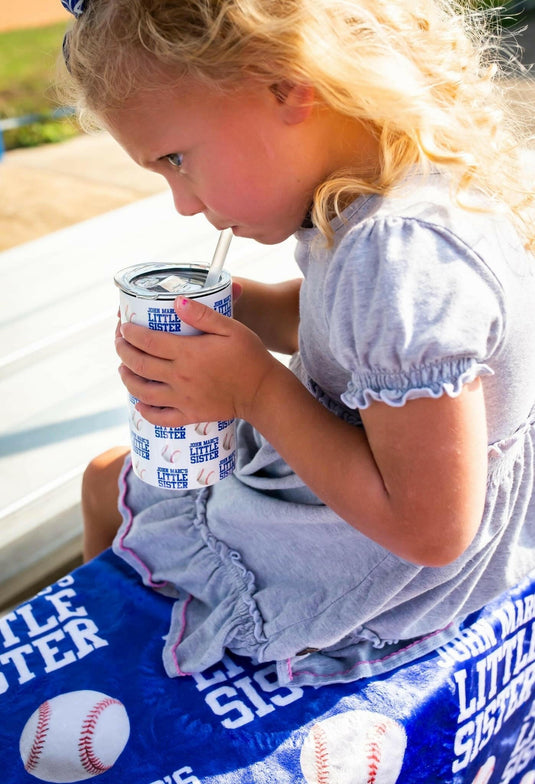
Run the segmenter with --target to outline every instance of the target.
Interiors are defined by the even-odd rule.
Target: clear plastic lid
[[[120,270],[114,277],[115,284],[123,291],[128,294],[145,299],[172,299],[181,294],[192,296],[202,291],[206,293],[219,290],[228,282],[228,273],[222,271],[218,283],[209,289],[203,289],[208,271],[206,266],[198,264],[153,263],[136,265]]]

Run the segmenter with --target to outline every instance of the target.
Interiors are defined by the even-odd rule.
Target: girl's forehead
[[[194,109],[198,111],[210,105],[210,94],[206,89],[202,90],[197,87],[188,80],[176,80],[165,84],[160,84],[146,88],[140,88],[123,97],[121,101],[105,108],[100,114],[109,122],[121,124],[147,119],[155,123],[169,115],[189,115]]]
[[[276,102],[273,94],[266,86],[250,80],[233,89],[221,89],[217,86],[186,77],[152,88],[140,90],[125,100],[115,116],[125,118],[146,115],[155,123],[167,121],[190,127],[219,124],[219,121],[228,123],[233,126],[247,119],[255,125],[263,115],[266,119],[272,112],[272,105]],[[109,116],[114,116],[110,111]]]
[[[268,118],[269,91],[265,90],[263,97],[260,91],[251,92],[243,88],[238,92],[226,93],[191,80],[186,79],[156,88],[139,90],[123,100],[121,104],[103,111],[100,116],[104,125],[123,147],[127,148],[135,159],[147,159],[178,150],[177,145],[190,145],[217,135],[232,133],[233,128],[259,124],[262,117]]]
[[[252,79],[244,79],[241,84],[232,86],[210,82],[190,76],[178,76],[166,75],[149,85],[140,86],[121,100],[117,107],[122,110],[135,111],[145,107],[158,106],[169,104],[176,108],[180,106],[189,108],[223,104],[230,105],[244,101],[254,101],[254,97],[259,95],[266,88]]]

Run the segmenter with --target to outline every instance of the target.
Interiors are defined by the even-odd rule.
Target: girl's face
[[[231,227],[235,235],[252,238],[266,244],[281,242],[298,229],[311,205],[314,190],[333,170],[352,163],[360,157],[367,162],[376,154],[374,142],[361,125],[356,128],[325,110],[312,107],[313,92],[307,88],[284,85],[278,96],[269,88],[248,82],[237,91],[227,94],[188,79],[176,84],[137,93],[119,109],[106,114],[103,119],[110,133],[139,165],[163,175],[170,185],[177,211],[185,216],[201,213],[219,230]]]

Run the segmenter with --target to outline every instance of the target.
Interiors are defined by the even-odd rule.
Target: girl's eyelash
[[[183,155],[180,153],[172,153],[164,156],[169,162],[173,167],[180,168],[182,165],[183,159]]]

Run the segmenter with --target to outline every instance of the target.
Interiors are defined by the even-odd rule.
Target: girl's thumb
[[[175,310],[180,319],[186,323],[202,332],[219,332],[218,323],[223,316],[208,306],[195,300],[184,297],[178,297],[175,301]]]

